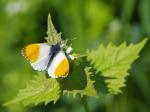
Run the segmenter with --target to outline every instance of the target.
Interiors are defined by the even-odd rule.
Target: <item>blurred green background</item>
[[[31,107],[24,107],[20,104],[7,107],[2,106],[3,103],[13,98],[17,94],[19,89],[25,87],[26,83],[38,73],[32,69],[25,59],[21,56],[20,51],[26,44],[41,42],[45,42],[44,37],[46,36],[47,26],[47,17],[49,12],[51,13],[52,19],[55,26],[57,30],[62,32],[62,39],[69,39],[72,43],[75,52],[81,53],[85,53],[87,49],[94,49],[101,43],[107,44],[112,41],[114,44],[118,45],[124,41],[135,43],[150,35],[150,0],[0,0],[0,112],[85,112],[79,97],[75,98],[64,96],[55,104],[51,103],[46,106],[42,105]],[[88,98],[88,103],[90,107],[91,112],[150,112],[150,42],[149,40],[141,53],[141,57],[132,65],[132,69],[130,71],[130,75],[127,79],[127,87],[123,89],[123,94],[117,95],[118,96],[110,95],[100,95],[99,99],[92,98]]]

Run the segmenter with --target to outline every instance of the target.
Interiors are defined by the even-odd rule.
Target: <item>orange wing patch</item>
[[[67,75],[67,74],[69,70],[69,63],[66,57],[65,59],[61,61],[59,65],[57,67],[55,71],[55,75],[59,77],[63,77],[63,76]]]
[[[23,54],[30,62],[34,63],[38,60],[40,48],[40,45],[38,44],[33,44],[26,46],[23,50]]]

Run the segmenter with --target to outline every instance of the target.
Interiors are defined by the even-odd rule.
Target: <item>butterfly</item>
[[[30,44],[26,46],[22,49],[22,54],[30,63],[33,69],[39,71],[47,71],[49,76],[53,78],[66,77],[68,75],[69,69],[69,63],[68,58],[72,60],[74,60],[74,56],[70,55],[71,51],[72,51],[72,47],[68,47],[65,52],[63,49],[63,45],[58,44],[54,45],[50,45],[47,43],[36,43],[34,44]]]

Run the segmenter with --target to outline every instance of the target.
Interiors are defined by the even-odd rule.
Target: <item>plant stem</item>
[[[89,108],[86,97],[84,95],[81,99],[82,103],[84,107],[85,112],[90,112]]]

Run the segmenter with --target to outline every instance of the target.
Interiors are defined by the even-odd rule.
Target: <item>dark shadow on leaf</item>
[[[101,75],[101,72],[97,73],[94,71],[95,74],[92,76],[92,79],[96,81],[95,82],[94,85],[97,92],[99,93],[100,92],[104,94],[108,94],[107,85],[104,81],[107,79],[105,78]]]

